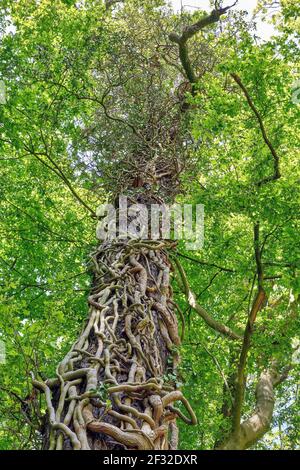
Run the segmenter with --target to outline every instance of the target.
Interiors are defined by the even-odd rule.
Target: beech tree
[[[289,0],[258,3],[257,14],[271,16],[279,34],[264,42],[258,40],[254,22],[250,24],[237,3],[213,2],[211,12],[184,10],[176,14],[164,0],[88,1],[6,1],[2,6],[0,78],[5,86],[1,107],[1,231],[4,243],[1,249],[1,312],[0,335],[6,358],[0,366],[1,394],[0,449],[104,450],[193,448],[198,449],[297,448],[299,405],[297,398],[298,363],[299,245],[298,241],[299,184],[296,124],[300,114],[296,74],[299,7]],[[134,219],[134,207],[179,203],[204,204],[205,216],[205,240],[203,249],[188,250],[183,240],[149,238],[150,228],[138,238],[125,237],[117,223],[118,238],[97,240],[96,233],[103,225],[98,207],[106,202],[112,204],[118,217],[122,211],[118,196],[127,196],[129,221]]]

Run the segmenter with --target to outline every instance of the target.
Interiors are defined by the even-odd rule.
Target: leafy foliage
[[[129,1],[108,11],[102,1],[67,2],[61,1],[7,0],[2,4],[0,77],[6,85],[7,102],[0,105],[1,218],[0,281],[1,296],[0,337],[6,344],[6,364],[0,364],[0,449],[35,449],[40,447],[38,400],[32,393],[31,373],[52,377],[57,362],[62,358],[86,319],[87,311],[86,299],[90,284],[89,255],[95,243],[93,216],[98,204],[107,200],[123,183],[122,176],[128,169],[128,155],[138,143],[132,136],[132,126],[138,133],[156,116],[152,129],[167,127],[177,114],[168,108],[170,93],[179,91],[178,84],[186,83],[175,45],[168,40],[168,34],[198,20],[202,12],[175,15],[161,0]],[[199,78],[194,94],[187,85],[177,97],[180,107],[186,95],[190,106],[188,116],[189,136],[181,136],[189,145],[188,165],[182,176],[183,189],[176,199],[182,203],[205,204],[205,245],[202,251],[188,253],[180,243],[177,251],[198,301],[214,318],[243,333],[256,290],[257,274],[252,226],[259,221],[259,245],[268,302],[257,316],[247,363],[247,382],[242,419],[251,415],[255,406],[255,386],[262,371],[275,358],[282,367],[295,363],[287,378],[276,390],[277,398],[271,431],[254,446],[269,449],[299,448],[298,356],[299,326],[297,306],[300,290],[298,275],[300,261],[299,230],[299,154],[297,131],[299,105],[292,98],[298,52],[296,45],[298,34],[297,6],[293,1],[283,0],[272,21],[279,21],[280,34],[263,43],[258,41],[254,26],[247,23],[242,12],[231,13],[218,24],[193,37],[190,46],[191,60]],[[210,449],[221,440],[230,428],[230,418],[223,413],[231,378],[237,366],[241,346],[210,329],[190,307],[174,279],[175,298],[186,316],[186,334],[181,349],[182,359],[179,376],[167,378],[180,382],[197,415],[199,424],[192,428],[181,426],[180,441],[181,448]],[[263,184],[258,183],[273,173],[273,157],[262,135],[260,124],[243,91],[232,77],[232,72],[239,76],[258,112],[269,140],[279,156],[281,178]],[[270,11],[268,1],[259,3],[259,9],[267,15]],[[107,107],[103,107],[103,97],[109,88]],[[166,112],[158,117],[161,103],[165,103]],[[163,153],[162,134],[158,138]]]

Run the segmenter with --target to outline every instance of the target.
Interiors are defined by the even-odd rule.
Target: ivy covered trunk
[[[178,431],[176,420],[178,416],[188,423],[195,423],[196,419],[191,407],[176,386],[176,370],[179,358],[177,348],[180,342],[170,279],[171,264],[169,258],[169,252],[174,244],[170,241],[127,239],[105,240],[92,255],[93,265],[93,285],[89,299],[89,317],[81,334],[57,369],[57,377],[43,382],[34,381],[34,385],[45,393],[48,411],[48,417],[44,432],[44,449],[103,449],[177,449]],[[186,410],[185,414],[175,406],[175,402],[181,402]]]

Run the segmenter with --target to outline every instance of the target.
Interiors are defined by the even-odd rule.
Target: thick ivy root
[[[48,418],[44,434],[44,449],[74,449],[78,450],[99,449],[176,449],[178,440],[178,429],[176,423],[178,417],[190,424],[196,424],[194,412],[180,390],[176,390],[176,381],[170,382],[167,377],[175,377],[178,358],[177,348],[180,342],[170,283],[170,263],[168,259],[168,249],[172,246],[166,242],[128,240],[119,242],[104,242],[92,256],[94,267],[94,285],[88,300],[90,307],[89,319],[79,338],[57,368],[57,377],[43,382],[34,380],[34,386],[45,393],[48,411]],[[179,401],[187,411],[183,412],[174,405]]]

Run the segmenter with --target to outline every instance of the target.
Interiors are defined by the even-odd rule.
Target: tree
[[[8,183],[3,183],[3,206],[7,219],[2,228],[9,237],[2,260],[5,268],[3,279],[5,336],[14,335],[7,347],[9,369],[2,367],[5,416],[3,447],[26,446],[59,449],[155,449],[178,448],[178,418],[196,427],[182,429],[182,446],[234,449],[252,447],[269,429],[274,413],[274,387],[289,395],[285,405],[289,408],[296,382],[295,351],[297,347],[298,259],[299,249],[293,243],[297,235],[297,175],[296,140],[293,129],[298,109],[289,97],[293,68],[289,52],[290,31],[285,31],[285,37],[257,46],[242,13],[232,13],[230,7],[217,4],[209,15],[204,12],[173,14],[162,1],[94,2],[48,2],[6,2],[3,27],[11,20],[17,31],[4,35],[1,48],[8,101],[1,109],[4,124],[2,142],[3,175],[9,174]],[[106,240],[95,250],[92,233],[99,203],[107,201],[107,195],[119,213],[118,194],[128,195],[132,210],[136,202],[149,205],[183,199],[204,203],[206,212],[206,254],[187,252],[182,244],[167,240]],[[287,408],[274,415],[291,429],[291,444],[297,440],[293,434],[295,412],[286,417]],[[8,429],[19,431],[22,419],[27,425],[17,438]],[[88,261],[82,268],[83,253],[93,250]],[[175,311],[180,317],[182,346]],[[188,313],[188,338],[183,338]],[[87,319],[84,304],[87,295],[89,308]],[[92,275],[91,293],[89,289],[88,273]],[[256,400],[251,394],[256,381]],[[74,297],[74,287],[83,297]],[[25,372],[27,384],[20,376]]]

